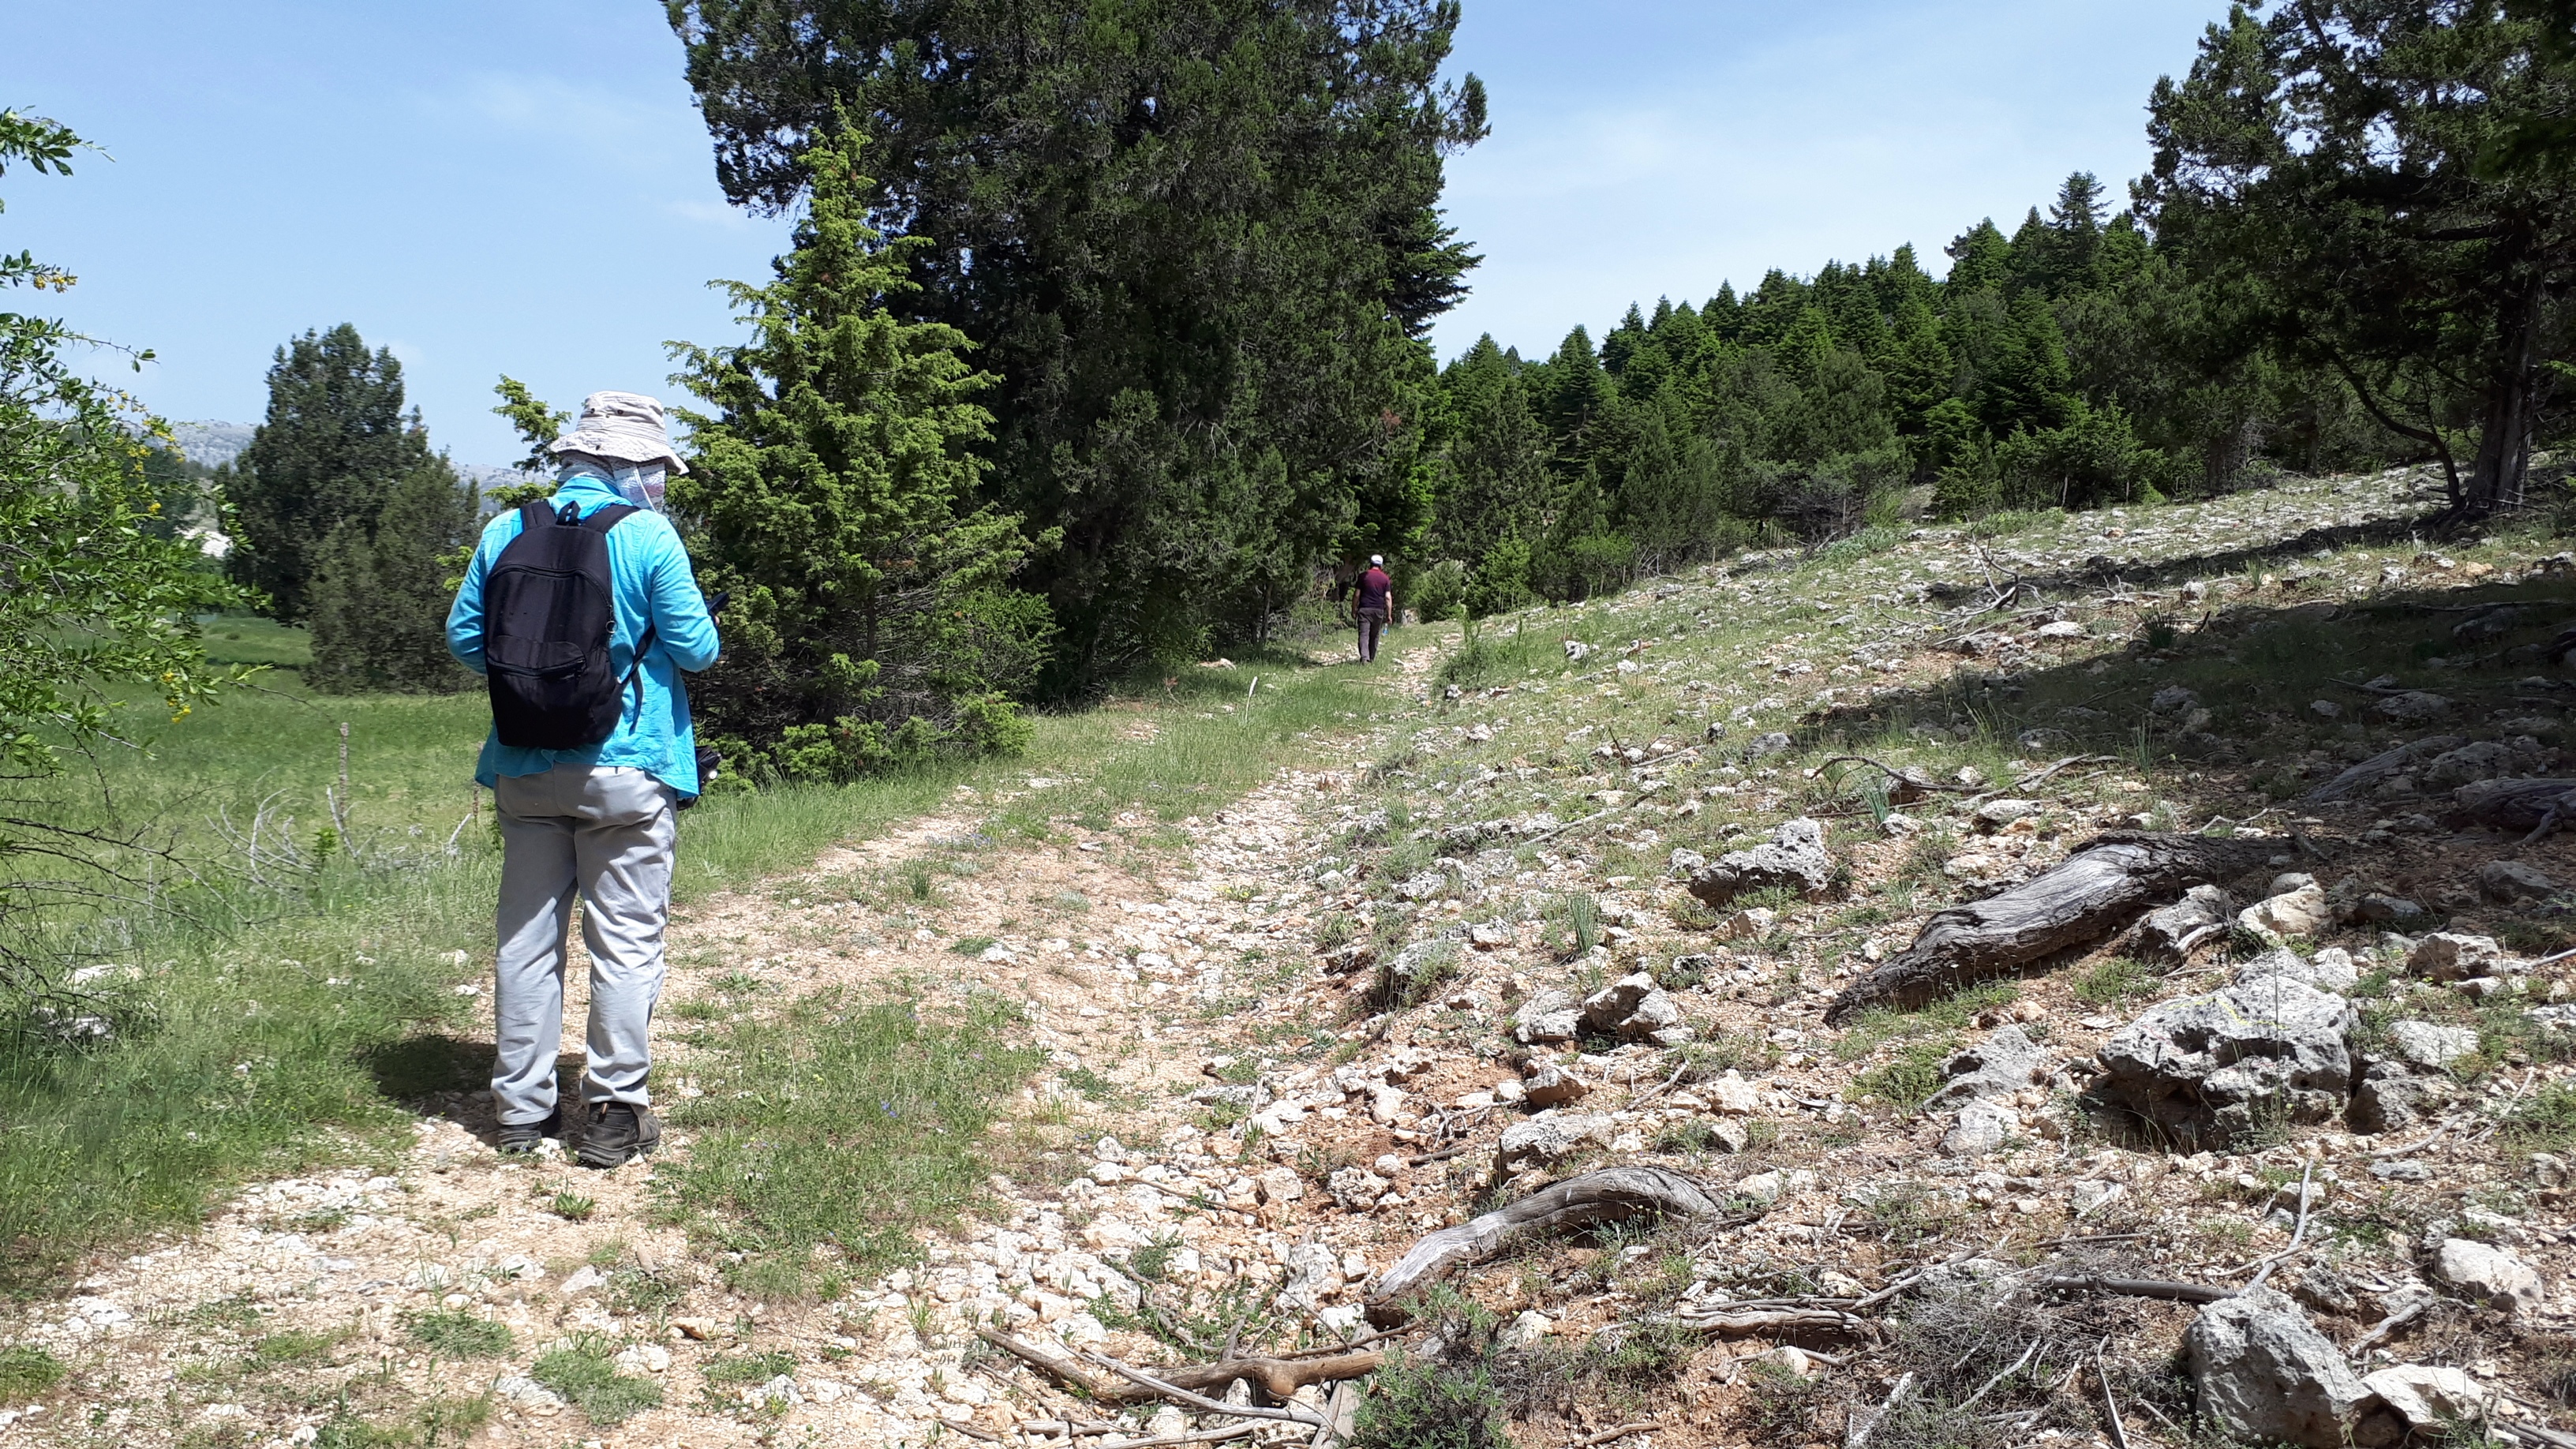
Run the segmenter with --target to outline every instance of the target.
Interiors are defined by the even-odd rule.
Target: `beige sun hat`
[[[556,454],[579,453],[614,462],[638,464],[660,462],[673,474],[684,474],[688,471],[670,441],[663,405],[651,396],[619,391],[598,391],[586,397],[575,429],[548,444],[548,451]]]

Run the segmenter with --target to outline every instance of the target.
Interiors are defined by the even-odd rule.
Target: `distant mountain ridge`
[[[211,468],[234,462],[251,442],[256,425],[215,420],[200,420],[171,424],[171,429],[179,454],[190,461]],[[492,488],[527,481],[537,477],[514,466],[451,462],[458,474],[482,493]]]

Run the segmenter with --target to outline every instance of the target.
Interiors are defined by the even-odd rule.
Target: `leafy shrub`
[[[1369,1380],[1369,1393],[1360,1404],[1349,1443],[1353,1449],[1513,1449],[1501,1416],[1502,1401],[1489,1371],[1481,1364],[1462,1369],[1433,1362],[1418,1363],[1398,1353]]]
[[[21,1343],[0,1347],[0,1401],[24,1402],[54,1387],[65,1377],[65,1366],[41,1346]]]

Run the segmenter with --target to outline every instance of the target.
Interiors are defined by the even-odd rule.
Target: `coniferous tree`
[[[812,202],[769,286],[731,285],[753,337],[739,346],[680,348],[687,385],[716,411],[691,418],[697,457],[667,495],[690,535],[703,588],[730,591],[723,659],[692,686],[709,737],[752,770],[801,780],[842,780],[937,756],[1015,750],[1029,735],[1011,697],[1029,689],[1048,639],[1044,601],[1013,586],[1012,575],[1054,537],[1026,538],[1017,517],[974,501],[992,415],[975,399],[995,382],[966,361],[967,339],[947,324],[906,322],[889,314],[888,299],[909,290],[903,259],[924,242],[882,240],[866,219],[875,184],[860,172],[861,136],[842,126],[805,153]]]
[[[454,662],[446,647],[443,624],[454,593],[449,563],[475,542],[481,522],[475,489],[460,479],[443,454],[424,458],[385,490],[372,518],[346,517],[310,552],[315,570],[307,594],[313,661],[305,676],[311,686],[324,693],[390,692],[447,693],[473,687],[477,678]]]
[[[428,458],[428,448],[416,414],[406,417],[400,364],[387,349],[370,353],[355,328],[344,322],[325,333],[310,331],[277,350],[269,373],[267,414],[226,485],[238,532],[226,561],[234,579],[267,595],[273,616],[288,624],[303,621],[319,545],[344,520],[369,524],[386,491]]]

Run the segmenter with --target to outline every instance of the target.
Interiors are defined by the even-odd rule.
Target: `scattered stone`
[[[2470,1298],[2510,1312],[2538,1309],[2545,1298],[2544,1285],[2538,1273],[2511,1252],[2473,1239],[2451,1238],[2442,1241],[2434,1256],[2434,1277]]]
[[[2149,912],[2138,927],[2138,948],[2152,956],[2181,957],[2207,942],[2222,938],[2235,910],[2227,892],[2216,885],[2201,885],[2189,889],[2179,901]]]
[[[1287,1273],[1286,1282],[1272,1302],[1278,1310],[1310,1316],[1319,1311],[1325,1300],[1346,1286],[1335,1250],[1320,1242],[1305,1242],[1289,1249],[1285,1265]]]
[[[1973,827],[1981,833],[1994,833],[2007,827],[2017,821],[2037,816],[2044,810],[2040,802],[2026,799],[1998,799],[1988,801],[1978,807],[1972,817]]]
[[[2455,702],[2443,696],[2425,691],[2410,691],[2382,697],[2372,707],[2373,713],[2390,722],[2402,725],[2428,724],[2447,718],[2456,710]]]
[[[2339,703],[2324,699],[2312,700],[2307,707],[2310,713],[2320,719],[2331,721],[2342,717],[2344,710]]]
[[[2442,932],[2428,935],[2412,949],[2405,964],[2408,972],[2439,982],[2457,981],[2478,976],[2505,974],[2516,964],[2491,937]]]
[[[2367,1063],[2356,1086],[2346,1117],[2355,1131],[2371,1135],[2407,1130],[2449,1101],[2454,1093],[2446,1079],[2421,1075],[2399,1061],[2377,1060]]]
[[[2339,993],[2349,991],[2359,981],[2359,972],[2348,952],[2338,947],[2323,948],[2310,957],[2304,957],[2287,947],[2277,947],[2238,965],[2232,980],[2241,985],[2266,977],[2278,977],[2294,981],[2320,991]]]
[[[2488,862],[2479,872],[2480,892],[2490,901],[2505,903],[2523,899],[2542,899],[2554,894],[2557,888],[2553,879],[2543,871],[2521,862],[2500,860]]]
[[[2321,1122],[2343,1110],[2354,1077],[2347,1039],[2359,1020],[2346,998],[2275,976],[2156,1006],[2106,1041],[2098,1054],[2104,1070],[2094,1090],[2192,1147],[2220,1146],[2250,1135],[2280,1113],[2299,1123]]]
[[[2497,1392],[2477,1382],[2461,1369],[2446,1366],[2402,1365],[2376,1371],[2363,1377],[2362,1383],[2402,1425],[2374,1426],[2366,1422],[2356,1426],[2354,1442],[2362,1447],[2393,1442],[2407,1428],[2430,1436],[2442,1436],[2454,1425],[2482,1420],[2492,1415],[2498,1401]]]
[[[1978,1100],[2009,1097],[2034,1084],[2046,1074],[2046,1055],[2018,1024],[2005,1024],[1977,1043],[1956,1052],[1941,1062],[1939,1070],[1945,1081],[1923,1104],[1926,1111],[1944,1110]]]
[[[1587,658],[1592,651],[1592,646],[1584,641],[1573,639],[1563,640],[1563,649],[1566,660],[1571,663],[1578,663]]]
[[[1590,1092],[1590,1086],[1578,1077],[1554,1065],[1541,1065],[1526,1076],[1521,1084],[1527,1100],[1534,1107],[1545,1108],[1569,1104],[1580,1100]]]
[[[1258,1200],[1264,1203],[1281,1204],[1301,1200],[1305,1195],[1305,1186],[1302,1179],[1293,1169],[1286,1166],[1275,1166],[1260,1173],[1255,1180]]]
[[[1760,735],[1748,744],[1746,751],[1748,759],[1758,759],[1773,755],[1786,753],[1794,747],[1794,740],[1787,733],[1771,732]]]
[[[2239,914],[2238,923],[2257,936],[2273,942],[2312,935],[2331,922],[2326,893],[2309,878],[2305,884],[2258,902]]]
[[[2387,1029],[2397,1056],[2413,1066],[2430,1070],[2442,1069],[2479,1049],[2479,1034],[2472,1028],[2442,1025],[2419,1020],[2408,1019],[2395,1022]]]
[[[2528,777],[2544,770],[2547,756],[2535,739],[2525,736],[2505,741],[2487,741],[2468,744],[2439,755],[2424,766],[2418,778],[2430,789],[2451,789],[2466,784],[2507,777]]]
[[[1729,1194],[1731,1198],[1752,1203],[1767,1209],[1787,1193],[1813,1186],[1816,1174],[1806,1169],[1775,1169],[1740,1179]]]
[[[1523,1003],[1515,1014],[1515,1037],[1524,1044],[1575,1040],[1580,1034],[1584,1015],[1581,1003],[1569,993],[1552,989],[1539,992]]]
[[[2416,929],[2430,921],[2429,912],[2417,902],[2403,897],[2382,893],[2370,893],[2361,899],[2355,911],[2355,918],[2362,922],[2401,932]]]
[[[1327,1190],[1337,1205],[1347,1211],[1358,1211],[1373,1207],[1391,1186],[1389,1181],[1365,1168],[1353,1166],[1337,1169],[1327,1180]]]
[[[1589,1145],[1607,1145],[1616,1134],[1611,1118],[1596,1114],[1558,1113],[1535,1117],[1506,1127],[1498,1144],[1498,1175],[1507,1176],[1524,1170],[1547,1166]]]
[[[1534,1309],[1524,1309],[1496,1335],[1499,1346],[1509,1349],[1527,1348],[1553,1332],[1555,1322],[1546,1315]]]
[[[2048,640],[2070,640],[2084,637],[2086,631],[2081,623],[2073,621],[2054,621],[2041,625],[2036,631],[2036,637]]]
[[[1708,1143],[1729,1154],[1740,1153],[1746,1150],[1751,1140],[1750,1130],[1741,1120],[1721,1117],[1707,1124],[1704,1129]]]
[[[1706,1101],[1712,1110],[1723,1114],[1736,1116],[1749,1115],[1760,1108],[1759,1090],[1735,1069],[1729,1068],[1718,1078],[1699,1084],[1694,1088]]]
[[[2251,1440],[2291,1443],[2309,1449],[2342,1449],[2347,1423],[2371,1395],[2334,1344],[2315,1329],[2299,1306],[2275,1289],[2258,1287],[2203,1307],[2185,1334],[2185,1355],[2201,1412],[2233,1435]]]
[[[1691,875],[1689,892],[1713,908],[1724,907],[1741,893],[1782,887],[1812,899],[1825,895],[1832,885],[1833,863],[1825,846],[1823,825],[1812,818],[1796,817],[1780,825],[1769,842],[1751,849],[1727,852],[1715,862]]]
[[[2019,1129],[2019,1117],[2010,1107],[1994,1101],[1972,1100],[1962,1107],[1943,1139],[1942,1148],[1945,1153],[1960,1157],[1981,1156],[2001,1148]]]

